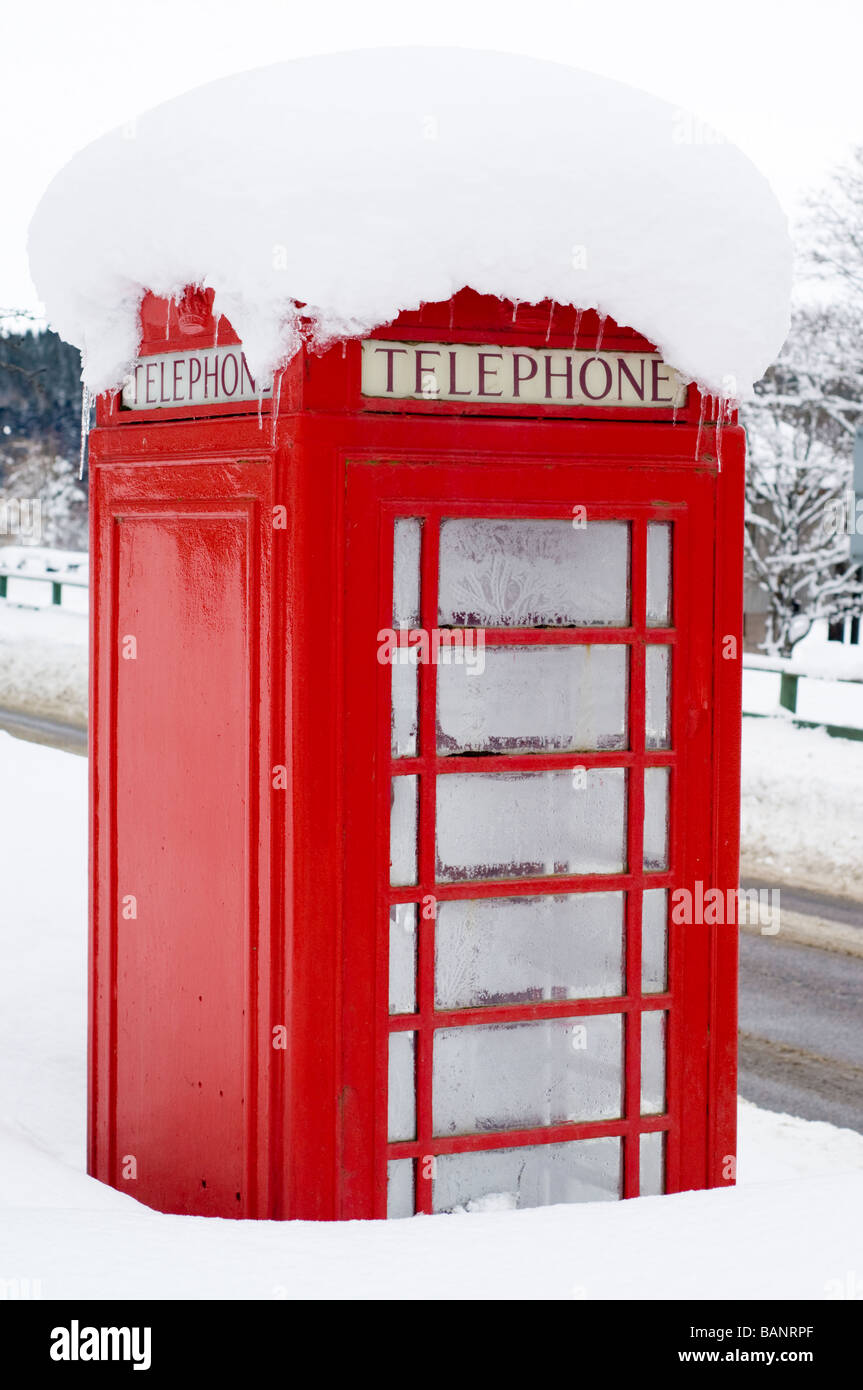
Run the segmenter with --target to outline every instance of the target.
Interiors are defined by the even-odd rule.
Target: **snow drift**
[[[242,340],[253,372],[265,377],[296,349],[301,330],[317,343],[366,332],[425,302],[445,300],[463,286],[527,303],[549,299],[597,310],[651,338],[668,362],[715,395],[744,396],[780,349],[787,327],[792,260],[785,218],[768,184],[743,154],[673,106],[608,79],[545,61],[469,50],[392,48],[302,59],[232,76],[170,101],[85,148],[54,178],[29,228],[31,271],[54,327],[84,352],[84,381],[94,393],[118,386],[137,351],[139,301],[145,289],[171,296],[188,284],[208,285]]]

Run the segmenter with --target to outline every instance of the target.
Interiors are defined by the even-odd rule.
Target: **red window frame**
[[[434,457],[432,468],[401,461],[347,463],[348,566],[346,580],[345,702],[351,765],[346,777],[345,1014],[341,1214],[386,1216],[387,1159],[415,1159],[417,1212],[432,1211],[432,1185],[422,1161],[427,1156],[607,1136],[623,1141],[623,1197],[639,1195],[639,1135],[666,1133],[665,1188],[670,1192],[707,1183],[710,941],[703,928],[685,932],[669,925],[667,993],[641,995],[640,893],[709,878],[713,799],[696,774],[710,765],[711,723],[706,717],[712,673],[714,562],[713,544],[713,479],[691,469],[666,468],[658,485],[655,466],[620,469],[597,458],[537,463],[517,471],[499,455],[470,462]],[[390,666],[376,663],[376,632],[392,623],[393,523],[397,516],[423,518],[420,627],[437,627],[438,533],[444,516],[572,518],[573,503],[586,504],[590,519],[630,519],[631,620],[627,628],[486,629],[486,644],[625,643],[629,646],[629,748],[623,752],[463,756],[436,755],[436,667],[420,667],[418,757],[390,758]],[[434,922],[418,913],[417,1013],[391,1016],[388,1010],[388,907],[396,902],[519,896],[592,890],[625,892],[625,993],[621,996],[443,1011],[434,1008]],[[453,772],[571,770],[574,765],[627,767],[627,862],[624,873],[444,883],[435,882],[435,777]],[[600,1015],[621,1014],[624,1020],[623,1106],[621,1119],[435,1138],[432,1131],[432,1055],[434,1030],[440,1027]],[[419,776],[418,883],[408,888],[389,886],[390,775]],[[388,1034],[402,1029],[416,1032],[417,1131],[415,1140],[387,1142]],[[651,643],[673,646],[671,749],[645,751],[645,649]],[[674,522],[671,628],[646,627],[646,529],[648,521]],[[643,777],[637,774],[650,765],[671,768],[668,871],[643,871]],[[660,1116],[641,1116],[641,1015],[646,1010],[666,1010],[666,1110]],[[375,816],[369,816],[369,769],[374,781]]]

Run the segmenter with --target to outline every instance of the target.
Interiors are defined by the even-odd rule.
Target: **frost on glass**
[[[671,523],[655,522],[647,525],[646,621],[648,626],[669,626],[671,621]]]
[[[420,561],[422,526],[417,518],[402,518],[396,520],[394,528],[393,613],[393,627],[418,627],[420,619]]]
[[[643,847],[644,865],[645,870],[664,870],[668,868],[669,786],[669,769],[665,767],[646,768],[644,775],[644,843]]]
[[[390,883],[395,886],[414,885],[417,880],[417,788],[418,780],[415,775],[392,778],[391,789],[390,872]]]
[[[390,908],[389,955],[389,1011],[394,1014],[413,1013],[416,1007],[417,908],[415,904],[396,904]]]
[[[641,1135],[639,1147],[640,1171],[639,1196],[663,1195],[665,1185],[664,1172],[664,1158],[665,1136],[661,1131]]]
[[[646,748],[651,749],[663,749],[670,747],[670,696],[671,650],[668,646],[648,645],[646,649]]]
[[[446,882],[568,874],[623,872],[625,857],[625,770],[618,768],[585,770],[577,767],[573,772],[478,773],[441,775],[437,779],[436,851],[438,880]]]
[[[464,665],[440,665],[438,672],[438,751],[443,754],[472,752],[507,753],[621,749],[627,746],[627,648],[621,645],[588,644],[571,646],[486,646],[484,653],[485,669],[479,674]]]
[[[391,749],[393,757],[415,757],[417,753],[418,707],[418,669],[415,661],[403,662],[398,659],[402,652],[410,649],[398,649],[392,671]]]
[[[415,1038],[414,1032],[394,1032],[389,1035],[388,1082],[388,1137],[390,1141],[410,1140],[415,1138],[416,1130],[415,1068],[414,1060]]]
[[[502,520],[463,518],[442,521],[440,546],[439,622],[441,626],[520,627],[589,625],[594,626],[623,626],[629,620],[629,523],[591,520],[580,530],[566,520]]]
[[[444,1155],[436,1158],[432,1194],[434,1212],[464,1212],[524,1209],[556,1204],[617,1200],[622,1194],[621,1141],[617,1138],[598,1138],[572,1142]]]
[[[435,1002],[438,1010],[620,995],[623,991],[624,922],[622,893],[589,893],[547,896],[446,901],[438,904],[435,934]]]
[[[440,1029],[435,1033],[433,1071],[433,1113],[435,1134],[464,1134],[620,1118],[622,1091],[622,1040],[621,1015],[609,1015]]]
[[[415,1189],[414,1160],[409,1159],[388,1160],[387,1167],[387,1219],[395,1219],[413,1216],[415,1208]]]
[[[646,1115],[661,1114],[665,1109],[665,1051],[666,1013],[657,1009],[642,1013],[641,1046],[641,1113]]]
[[[642,909],[642,993],[660,993],[665,991],[668,985],[667,968],[667,891],[663,889],[650,889],[643,892]]]

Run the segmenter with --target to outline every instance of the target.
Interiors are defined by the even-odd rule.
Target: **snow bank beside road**
[[[751,881],[764,880],[811,888],[829,894],[863,899],[863,742],[830,738],[822,729],[800,729],[783,719],[753,718],[743,720],[742,877]]]
[[[86,763],[82,759],[0,736],[0,874],[5,902],[0,924],[0,1260],[0,1278],[37,1282],[42,1298],[620,1299],[848,1297],[848,1271],[861,1273],[859,1233],[863,1219],[863,1136],[741,1105],[740,1187],[721,1191],[537,1210],[347,1224],[246,1222],[163,1216],[86,1177],[83,1171],[85,1076]]]
[[[53,607],[34,609],[16,607],[12,602],[0,600],[0,707],[63,722],[86,730],[88,713],[88,619],[86,614]]]
[[[117,386],[137,353],[139,300],[145,288],[167,296],[190,284],[206,284],[241,339],[253,374],[263,380],[298,344],[300,305],[317,341],[362,334],[425,302],[448,300],[462,286],[522,302],[554,301],[597,310],[651,338],[668,363],[718,395],[744,395],[779,351],[787,330],[792,260],[784,216],[768,184],[746,157],[686,112],[612,80],[554,63],[505,54],[427,47],[371,50],[300,59],[224,78],[151,110],[134,123],[91,144],[53,179],[29,228],[32,275],[56,330],[84,351],[85,379],[94,392]]]

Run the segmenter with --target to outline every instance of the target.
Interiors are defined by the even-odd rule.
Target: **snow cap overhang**
[[[189,284],[207,285],[243,340],[249,363],[263,378],[295,352],[302,333],[321,343],[366,333],[425,302],[447,300],[462,286],[525,303],[546,300],[596,309],[652,339],[668,362],[715,396],[744,397],[778,352],[787,333],[792,266],[786,219],[767,182],[746,157],[686,113],[643,92],[589,73],[534,59],[459,49],[392,48],[303,59],[237,74],[168,102],[85,148],[54,178],[29,227],[31,270],[54,327],[84,352],[84,380],[94,394],[118,386],[137,353],[142,294],[177,295]]]

